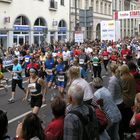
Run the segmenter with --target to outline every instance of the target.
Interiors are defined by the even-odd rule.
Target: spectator
[[[52,112],[54,116],[54,119],[50,122],[48,126],[45,130],[45,133],[47,137],[47,140],[63,140],[63,134],[64,124],[64,120],[66,105],[65,101],[60,98],[61,97],[57,97],[52,101],[51,106]]]
[[[90,86],[87,81],[80,77],[80,67],[74,66],[73,66],[69,68],[68,75],[70,82],[70,86],[77,85],[81,86],[84,91],[84,96],[83,101],[88,102],[90,102],[89,104],[90,104],[93,98],[94,97],[92,91],[91,87]]]
[[[0,111],[0,140],[11,140],[11,138],[10,137],[5,134],[7,134],[8,124],[8,119],[6,114],[7,113],[1,110]]]
[[[71,86],[70,87],[68,91],[68,99],[70,104],[67,108],[67,112],[68,114],[66,116],[64,120],[64,140],[82,140],[84,136],[83,133],[84,133],[84,129],[82,124],[79,118],[79,117],[72,113],[69,113],[71,111],[76,111],[83,115],[86,118],[84,119],[88,119],[89,112],[89,108],[85,105],[83,103],[84,91],[82,87],[79,85],[75,84]]]
[[[128,65],[130,72],[134,77],[136,86],[136,93],[139,93],[140,91],[140,74],[136,65],[134,62],[129,62]]]
[[[98,100],[102,100],[101,99],[103,100],[103,105],[101,106],[103,110],[104,110],[111,120],[111,124],[108,129],[108,131],[107,129],[109,135],[111,139],[112,140],[119,140],[119,133],[118,135],[119,127],[119,123],[121,119],[121,114],[118,108],[115,104],[112,99],[111,94],[108,89],[103,86],[103,81],[98,77],[96,78],[94,78],[92,83],[94,88],[96,89],[96,92],[94,94]],[[102,139],[102,137],[99,138]]]
[[[118,106],[123,102],[122,93],[121,81],[119,77],[117,75],[117,71],[116,71],[118,67],[118,65],[113,63],[112,63],[109,68],[110,68],[110,69],[112,76],[111,76],[109,81],[108,88],[111,94],[113,100],[116,105]]]
[[[140,140],[140,93],[138,93],[137,95],[136,93],[135,99],[134,112],[133,116],[130,122],[130,126],[136,128],[136,140]]]
[[[133,132],[131,128],[129,126],[130,119],[132,118],[133,114],[132,110],[131,109],[131,108],[134,104],[134,100],[136,93],[136,89],[135,80],[134,78],[130,73],[129,69],[127,65],[123,65],[119,67],[122,83],[122,92],[123,102],[121,106],[119,108],[121,112],[122,116],[122,121],[120,122],[120,126],[119,130],[120,138],[122,140],[124,139],[124,132],[127,133],[131,133]]]
[[[22,122],[23,123],[18,124],[16,132],[16,139],[19,140],[30,140],[32,139],[35,140],[33,139],[38,140],[46,140],[43,128],[42,128],[40,119],[38,117],[36,114],[31,113],[27,115]]]

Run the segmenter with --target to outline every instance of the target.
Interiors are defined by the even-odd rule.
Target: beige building
[[[138,21],[138,35],[140,35],[140,18]],[[140,0],[138,0],[137,5],[137,9],[140,10]]]
[[[121,24],[121,38],[128,37],[126,36],[130,37],[134,36],[138,34],[138,19],[134,19],[133,18],[129,19],[122,19],[120,20]],[[126,11],[137,10],[137,1],[135,0],[113,0],[113,12],[118,11]]]
[[[103,20],[111,20],[113,16],[112,7],[112,0],[74,0],[70,0],[70,12],[71,16],[70,17],[70,28],[72,32],[71,33],[71,37],[74,33],[75,29],[75,24],[78,23],[79,23],[79,14],[80,9],[86,10],[87,9],[93,9],[93,12],[91,17],[89,18],[92,18],[92,23],[88,26],[90,27],[81,27],[81,29],[84,33],[84,38],[93,39],[100,38],[100,22]],[[77,15],[77,20],[75,23],[75,15]],[[75,5],[77,5],[77,8],[76,7],[75,9]],[[77,9],[77,13],[76,10],[76,8]],[[77,3],[75,2],[77,1]],[[78,14],[75,14],[76,13]]]
[[[35,43],[39,45],[45,40],[48,42],[60,40],[64,41],[65,39],[69,40],[69,0],[0,0],[0,45],[8,47],[12,47],[14,43],[15,44],[22,44],[28,42],[31,44]]]

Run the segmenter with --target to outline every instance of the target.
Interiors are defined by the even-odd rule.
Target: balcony
[[[58,3],[54,0],[50,0],[49,10],[54,11],[56,11],[58,8]]]
[[[14,0],[0,0],[0,2],[10,3]]]

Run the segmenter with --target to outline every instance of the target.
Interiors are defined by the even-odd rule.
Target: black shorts
[[[40,95],[37,95],[39,96],[31,96],[31,101],[30,105],[31,103],[31,108],[35,107],[36,106],[40,108],[42,105],[42,97],[44,96]]]

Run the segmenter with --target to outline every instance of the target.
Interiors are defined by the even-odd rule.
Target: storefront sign
[[[8,37],[7,36],[6,34],[0,34],[0,38],[4,37]]]
[[[43,32],[45,30],[47,30],[47,27],[41,26],[34,26],[34,31]]]
[[[67,28],[65,27],[58,27],[58,31],[61,32],[66,32],[67,30]]]
[[[116,14],[116,11],[115,14],[115,19],[127,19],[134,18],[132,19],[140,18],[140,10],[133,10],[131,11],[121,11],[117,12],[119,14]],[[117,18],[116,16],[117,15]]]
[[[14,30],[19,31],[29,31],[30,29],[31,28],[27,25],[14,25]]]

